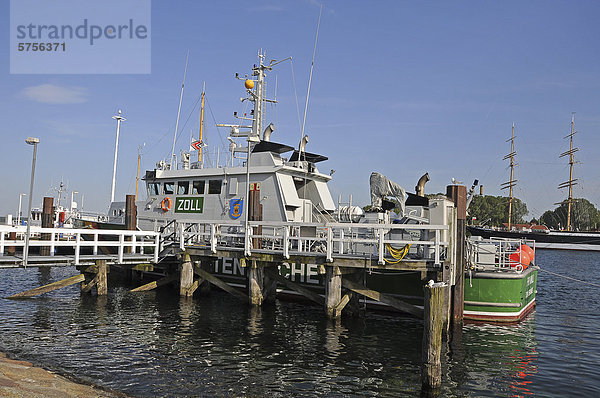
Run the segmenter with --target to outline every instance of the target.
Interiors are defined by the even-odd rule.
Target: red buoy
[[[530,263],[530,259],[528,255],[525,251],[517,251],[517,252],[510,254],[509,259],[510,266],[513,267],[520,265],[525,269]]]
[[[529,246],[525,244],[522,244],[520,247],[521,252],[525,252],[529,256],[530,262],[533,262],[535,258],[535,253],[533,249]]]

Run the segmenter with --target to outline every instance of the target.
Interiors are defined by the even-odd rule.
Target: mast
[[[559,190],[560,189],[568,187],[568,197],[566,202],[568,203],[567,222],[567,230],[571,230],[571,214],[573,199],[573,185],[577,185],[578,178],[573,179],[573,170],[575,162],[574,159],[574,153],[580,149],[573,147],[573,139],[576,132],[574,129],[574,116],[575,112],[572,113],[571,127],[570,134],[562,138],[570,138],[570,149],[567,151],[560,154],[559,158],[569,156],[569,180],[558,185]],[[563,201],[555,204],[561,204],[565,202]]]
[[[145,145],[145,142],[143,145],[139,145],[138,150],[138,155],[137,170],[136,183],[135,200],[137,201],[138,190],[139,180],[139,175],[141,159],[141,153],[142,149]]]
[[[264,98],[265,90],[265,77],[267,71],[271,71],[273,66],[291,58],[289,57],[279,61],[271,60],[268,65],[264,65],[265,53],[261,50],[258,54],[258,65],[254,65],[252,69],[252,75],[256,78],[250,79],[247,75],[243,77],[236,73],[236,78],[240,80],[244,80],[244,85],[249,97],[240,99],[244,101],[248,100],[255,103],[251,115],[253,117],[239,116],[234,111],[234,117],[241,120],[252,121],[252,126],[237,124],[217,124],[217,127],[227,127],[231,128],[230,137],[246,137],[247,144],[247,148],[239,148],[240,152],[245,149],[247,154],[246,163],[246,181],[244,215],[244,219],[247,232],[248,230],[248,210],[250,190],[250,158],[253,145],[261,141],[261,134],[264,117],[264,102],[276,103],[276,100],[268,99]]]
[[[185,66],[181,89],[178,110],[176,124],[175,129],[172,150],[169,166],[170,169],[173,169],[173,159],[176,157],[175,152],[175,147],[178,130],[178,126],[179,122],[183,95],[184,91],[184,87],[188,64],[189,54],[189,49],[186,58],[186,64]],[[177,167],[177,163],[175,161],[175,168]]]
[[[202,160],[202,154],[203,134],[204,114],[205,92],[205,84],[203,84],[203,89],[201,97],[201,104],[200,121],[199,136],[200,146],[198,150],[198,162],[200,163]]]
[[[514,198],[513,195],[513,188],[516,184],[517,180],[514,179],[514,167],[517,165],[514,160],[516,153],[514,149],[514,144],[515,136],[514,134],[515,130],[515,126],[513,122],[512,129],[512,134],[510,139],[506,140],[506,142],[510,142],[510,153],[504,156],[503,160],[510,159],[510,180],[502,184],[501,185],[501,189],[509,188],[509,203],[508,226],[509,231],[512,226],[512,206]]]

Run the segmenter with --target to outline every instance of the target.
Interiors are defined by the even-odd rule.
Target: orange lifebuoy
[[[162,201],[161,203],[161,207],[164,212],[166,212],[170,209],[172,205],[172,201],[169,197],[165,197]]]
[[[519,265],[523,267],[523,270],[527,268],[527,267],[530,263],[530,258],[526,251],[522,250],[517,250],[517,251],[511,254],[510,253],[509,260],[510,266],[514,268],[515,267],[519,266]]]

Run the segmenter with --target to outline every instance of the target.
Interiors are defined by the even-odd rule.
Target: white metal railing
[[[91,229],[45,228],[32,226],[30,235],[37,236],[41,234],[46,234],[48,238],[44,240],[29,240],[29,247],[49,247],[50,256],[54,256],[56,247],[70,247],[74,248],[75,264],[79,263],[82,248],[92,248],[92,254],[97,256],[99,247],[116,247],[118,252],[118,262],[122,262],[125,248],[130,247],[132,253],[146,254],[146,248],[152,248],[153,261],[157,263],[160,249],[160,233],[151,231],[107,230]],[[9,239],[9,234],[14,232],[18,236],[24,236],[26,232],[26,226],[14,226],[0,225],[0,256],[5,256],[7,247],[18,247],[25,248],[25,241],[20,239]],[[89,239],[82,239],[82,236],[89,237]],[[98,238],[103,236],[105,241]]]
[[[181,249],[185,250],[186,246],[198,246],[208,248],[215,254],[218,248],[222,249],[231,248],[244,251],[245,255],[250,255],[253,251],[280,254],[287,259],[293,254],[300,255],[325,254],[327,261],[332,262],[334,256],[351,255],[376,256],[380,265],[386,262],[386,245],[412,245],[421,247],[422,259],[432,260],[436,265],[440,265],[444,257],[445,249],[451,245],[452,234],[442,234],[450,229],[448,225],[386,224],[272,222],[268,221],[249,221],[246,229],[243,222],[231,221],[207,221],[197,223],[178,222],[177,237]],[[414,236],[407,236],[409,232],[420,235],[416,240]],[[443,240],[443,236],[449,236],[448,240]]]
[[[531,240],[508,238],[489,238],[485,239],[471,239],[467,240],[467,260],[469,268],[480,270],[489,270],[522,272],[532,260],[527,255],[527,262],[525,259],[525,255],[521,249],[523,244],[529,246],[535,255],[535,242]]]

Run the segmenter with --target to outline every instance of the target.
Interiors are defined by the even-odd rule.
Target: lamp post
[[[28,144],[34,146],[32,162],[32,165],[29,198],[28,203],[28,216],[25,241],[25,246],[23,256],[23,264],[25,268],[27,266],[30,235],[31,217],[32,201],[34,182],[35,169],[37,150],[37,145],[39,142],[39,138],[29,137],[24,141]]]
[[[21,223],[21,207],[22,197],[28,195],[24,193],[21,193],[19,196],[19,202],[17,218],[17,225],[18,227]]]
[[[120,130],[120,126],[121,122],[127,120],[121,116],[121,110],[119,110],[118,115],[112,116],[113,119],[117,120],[116,140],[114,157],[113,172],[111,190],[111,201],[110,203],[114,202],[115,190],[116,174],[117,160],[118,150],[118,146]]]

